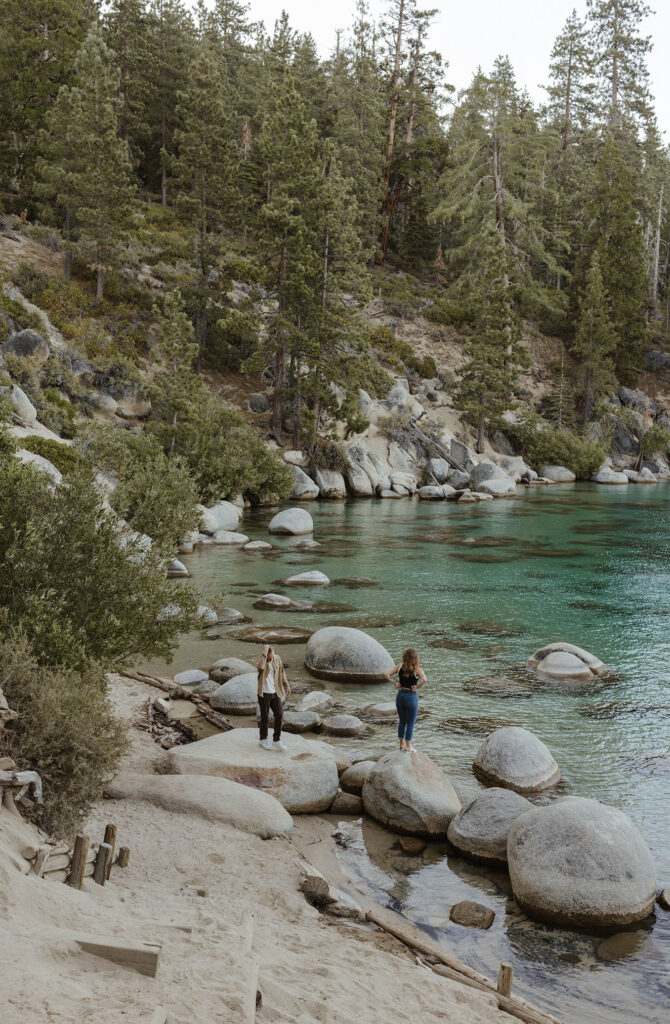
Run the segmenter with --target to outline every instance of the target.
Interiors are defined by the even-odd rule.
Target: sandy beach
[[[107,1024],[151,1022],[158,1006],[166,1009],[169,1024],[235,1024],[249,1020],[295,1024],[416,1020],[426,1024],[493,1024],[513,1019],[498,1010],[495,998],[433,974],[396,940],[369,925],[332,918],[312,907],[299,890],[301,849],[315,843],[330,825],[316,818],[298,818],[291,839],[264,840],[189,814],[175,813],[140,801],[118,800],[100,803],[86,825],[90,835],[100,835],[109,820],[118,826],[119,842],[131,848],[129,868],[115,868],[104,889],[87,878],[82,892],[20,872],[22,847],[35,839],[35,830],[3,809],[0,813],[0,996],[3,1024]],[[142,684],[115,676],[111,685],[116,710],[128,720],[132,745],[122,769],[147,771],[160,757],[161,749],[147,735],[132,726],[152,690]],[[162,944],[156,979],[82,952],[74,938],[83,934]],[[262,993],[262,1004],[254,1010],[257,985]]]

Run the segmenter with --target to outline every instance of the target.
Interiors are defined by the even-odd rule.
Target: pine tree
[[[90,29],[75,63],[77,85],[61,87],[49,120],[49,158],[41,163],[47,189],[55,187],[54,196],[61,205],[66,196],[66,232],[72,232],[72,220],[76,225],[75,253],[97,273],[96,301],[103,299],[105,273],[116,265],[130,212],[134,188],[126,146],[118,137],[118,96],[119,74],[113,63],[113,54],[105,44],[101,28],[95,24]],[[49,161],[58,166],[49,167]]]
[[[79,147],[80,140],[76,128],[80,110],[78,93],[67,87],[62,87],[47,117],[47,129],[42,129],[38,137],[43,156],[38,159],[36,167],[38,178],[34,187],[36,194],[46,200],[43,216],[45,220],[57,223],[62,228],[66,251],[65,276],[69,280],[72,272],[73,244],[76,227],[74,206],[76,195],[76,182],[84,167],[83,155]]]
[[[587,215],[589,226],[575,276],[576,290],[584,287],[592,256],[597,250],[603,283],[608,299],[610,315],[616,338],[614,357],[618,377],[624,383],[633,385],[647,335],[645,312],[648,300],[648,288],[642,231],[634,203],[632,178],[614,138],[610,137],[606,142],[596,169],[594,189]]]
[[[51,109],[60,87],[69,81],[74,63],[95,9],[87,0],[40,0],[27,4],[21,0],[0,0],[0,159],[0,180],[6,187],[30,194],[38,154],[38,132],[44,126],[46,113]]]
[[[635,129],[649,119],[651,112],[646,56],[651,50],[651,39],[640,36],[640,24],[652,10],[643,0],[588,0],[588,14],[590,19],[596,74],[599,80],[599,112],[602,124],[618,134],[627,128]]]
[[[202,379],[193,373],[193,366],[198,353],[198,345],[194,338],[193,326],[185,310],[181,294],[176,291],[165,294],[162,309],[155,306],[152,311],[156,321],[156,342],[163,366],[163,371],[155,375],[150,390],[153,417],[156,422],[153,432],[157,434],[165,451],[172,454],[180,432],[182,421],[188,418],[207,394]]]
[[[615,384],[613,356],[617,345],[616,332],[610,319],[608,298],[603,281],[598,250],[593,255],[586,278],[584,291],[579,301],[579,314],[573,352],[579,363],[578,381],[581,393],[581,407],[584,424],[591,420],[596,403]]]
[[[559,134],[561,151],[565,152],[580,139],[587,127],[593,108],[593,91],[592,74],[593,56],[588,31],[584,23],[573,9],[553,47],[549,64],[550,83],[547,89],[549,101],[547,114]]]
[[[120,72],[119,134],[127,146],[135,166],[143,163],[148,145],[149,128],[147,117],[151,96],[150,72],[151,64],[150,35],[150,20],[145,0],[111,0],[104,22],[106,42],[115,53]]]
[[[513,407],[514,388],[519,370],[528,364],[527,354],[520,344],[520,320],[514,309],[509,281],[509,262],[501,233],[494,226],[481,239],[477,253],[478,267],[478,280],[473,290],[472,301],[477,310],[472,335],[465,345],[465,353],[469,360],[458,371],[459,381],[454,404],[477,430],[477,452],[482,451],[487,426],[493,425],[504,411]]]

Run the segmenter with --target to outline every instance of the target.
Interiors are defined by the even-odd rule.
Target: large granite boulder
[[[346,482],[350,493],[356,497],[371,497],[374,493],[374,488],[370,478],[363,467],[359,464],[355,462],[349,462],[345,468]]]
[[[320,491],[316,483],[297,465],[290,465],[290,470],[292,473],[294,480],[293,488],[290,497],[293,500],[315,500],[319,495]]]
[[[507,474],[498,466],[487,460],[483,460],[474,467],[470,474],[470,484],[471,488],[477,490],[483,482],[492,479],[504,479]]]
[[[451,469],[449,463],[444,459],[437,457],[433,457],[428,460],[426,471],[427,479],[434,479],[437,484],[442,484],[446,483]]]
[[[236,505],[229,501],[221,500],[208,509],[216,524],[216,532],[220,530],[233,532],[237,530],[243,515],[243,510]]]
[[[363,787],[373,768],[376,762],[372,760],[364,760],[354,764],[343,773],[340,778],[340,785],[343,790],[350,793],[358,795],[362,793]]]
[[[521,727],[509,726],[494,730],[480,746],[475,756],[473,767],[476,775],[487,784],[514,790],[521,793],[536,792],[554,785],[560,780],[560,770],[549,749],[532,733]]]
[[[310,672],[317,677],[344,681],[371,682],[383,681],[394,664],[390,654],[374,639],[360,630],[348,627],[331,626],[317,630],[309,639],[305,654],[305,665]]]
[[[249,537],[241,533],[234,531],[219,529],[212,536],[212,543],[220,545],[245,546],[249,541]]]
[[[336,714],[322,720],[322,731],[324,735],[340,736],[347,737],[356,737],[364,734],[366,730],[366,724],[355,716],[346,714]]]
[[[224,824],[265,839],[287,834],[293,829],[293,822],[289,813],[274,796],[259,789],[250,792],[249,787],[225,778],[217,778],[196,774],[163,775],[135,773],[125,773],[106,786],[106,796],[111,799],[141,800],[177,813],[195,814],[198,818]]]
[[[253,672],[256,672],[256,668],[248,662],[238,658],[232,657],[224,657],[216,661],[209,669],[209,678],[220,684],[224,683],[237,676]]]
[[[51,462],[42,456],[37,454],[26,449],[19,449],[14,452],[15,457],[22,463],[29,466],[35,470],[46,475],[54,486],[58,486],[62,481],[62,474]]]
[[[301,712],[320,712],[332,707],[335,703],[333,698],[328,692],[316,690],[306,694],[299,700],[295,706],[295,710]]]
[[[346,485],[343,475],[339,471],[319,468],[315,472],[315,479],[320,491],[321,497],[328,499],[341,499],[346,497]]]
[[[15,334],[1,346],[3,354],[9,354],[29,359],[35,364],[39,366],[43,365],[49,357],[50,353],[49,345],[39,333],[31,329],[25,329]]]
[[[297,586],[323,586],[330,584],[330,579],[322,572],[317,570],[313,570],[297,574],[284,580],[284,585]]]
[[[656,871],[647,845],[635,826],[623,812],[594,800],[577,797],[568,797],[550,804],[533,808],[516,819],[510,830],[507,849],[510,875],[515,898],[520,907],[532,917],[563,926],[585,928],[620,928],[646,917],[653,908],[656,891]]]
[[[305,509],[299,508],[289,508],[283,510],[275,515],[271,521],[268,528],[270,533],[296,535],[307,534],[313,532],[313,522],[311,516]]]
[[[497,787],[480,791],[462,808],[449,825],[448,838],[451,844],[467,857],[477,861],[495,864],[507,864],[507,841],[510,828],[518,816],[524,813],[532,807],[529,801],[517,793],[510,790]]]
[[[540,674],[553,678],[564,679],[585,680],[596,677],[607,671],[607,666],[598,658],[581,648],[565,642],[557,642],[548,645],[533,653],[526,663]]]
[[[575,482],[576,478],[575,474],[571,470],[564,466],[556,465],[546,465],[541,468],[540,475],[545,478],[557,483]]]
[[[603,466],[591,477],[592,481],[602,484],[615,485],[627,485],[629,481],[625,473],[616,471],[607,466]]]
[[[203,670],[197,669],[189,669],[178,672],[174,677],[174,683],[181,687],[189,689],[194,686],[207,681],[209,677]]]
[[[15,413],[27,426],[31,426],[37,421],[37,412],[34,406],[22,389],[16,384],[0,386],[0,397],[4,397],[8,398],[13,407]]]
[[[247,673],[233,677],[221,685],[211,694],[210,703],[212,708],[223,713],[236,715],[245,715],[254,714],[257,706],[258,694],[257,688],[258,684],[258,676],[257,669]]]
[[[236,729],[189,744],[178,746],[169,751],[167,757],[169,770],[177,774],[195,774],[227,778],[252,788],[262,790],[274,797],[291,813],[319,813],[329,808],[338,791],[338,770],[337,751],[321,742],[308,740],[298,735],[285,734],[283,740],[288,749],[284,752],[275,749],[265,750],[259,746],[258,729]]]
[[[496,498],[511,496],[516,495],[516,487],[515,482],[505,474],[501,477],[489,478],[481,482],[476,493],[487,495]]]
[[[477,464],[477,457],[473,451],[465,444],[453,438],[450,443],[450,455],[466,473],[470,474]],[[449,480],[450,484],[453,481]]]
[[[388,753],[375,763],[363,786],[362,797],[365,810],[370,816],[392,830],[405,834],[439,838],[445,837],[451,821],[461,808],[461,804],[447,776],[424,754],[418,751],[406,752],[398,750]]]

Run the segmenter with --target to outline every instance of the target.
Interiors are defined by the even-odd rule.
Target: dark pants
[[[407,689],[400,689],[397,694],[396,703],[399,718],[398,733],[398,737],[407,741],[411,741],[418,712],[418,693]]]
[[[281,736],[283,709],[281,700],[277,694],[271,694],[267,693],[258,697],[258,701],[260,709],[260,720],[259,727],[261,740],[266,739],[268,735],[269,711],[271,707],[274,719],[273,740],[278,741]]]

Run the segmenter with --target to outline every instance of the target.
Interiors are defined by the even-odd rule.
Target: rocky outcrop
[[[362,797],[366,813],[390,829],[406,834],[437,838],[445,838],[451,821],[461,808],[460,802],[448,778],[424,753],[416,752],[394,751],[385,755],[375,764],[363,786]]]
[[[508,789],[492,788],[477,793],[454,818],[449,826],[448,833],[449,842],[467,857],[480,862],[496,864],[507,864],[507,841],[510,829],[515,819],[532,807],[529,801],[517,793]]]
[[[321,742],[306,740],[302,736],[286,734],[283,738],[288,750],[284,752],[260,748],[257,728],[249,729],[236,729],[172,749],[167,756],[169,770],[179,774],[199,774],[231,779],[254,789],[260,789],[274,797],[291,813],[320,813],[329,808],[338,791],[338,773],[337,752]]]
[[[510,726],[495,730],[480,746],[475,756],[473,767],[476,775],[487,784],[514,790],[520,793],[536,792],[554,785],[560,780],[560,770],[549,749],[532,733],[522,727]]]
[[[163,775],[132,773],[125,773],[106,786],[106,796],[111,799],[141,800],[177,813],[195,814],[197,818],[217,822],[268,839],[289,834],[293,827],[293,822],[289,813],[274,796],[259,789],[250,791],[249,787],[225,778],[216,778],[203,775]]]
[[[546,465],[541,468],[540,475],[545,478],[557,483],[571,483],[576,481],[576,475],[571,470],[564,466],[552,465]]]
[[[15,414],[28,426],[32,426],[37,421],[37,411],[22,389],[16,384],[0,386],[0,397],[4,397],[8,398],[14,409]]]
[[[602,465],[592,477],[592,481],[600,484],[619,485],[627,485],[629,481],[625,473],[616,471],[606,465]]]
[[[257,706],[258,696],[258,676],[257,669],[247,673],[233,677],[221,685],[211,694],[210,701],[211,707],[226,714],[241,715],[254,714]]]
[[[510,830],[508,841],[508,862],[514,897],[522,910],[537,919],[566,927],[591,928],[622,928],[647,916],[653,909],[656,891],[656,871],[646,844],[635,826],[623,812],[592,799],[568,797],[550,804],[533,808],[516,819]]]
[[[311,517],[305,509],[299,508],[289,508],[283,510],[275,515],[268,526],[269,533],[296,535],[308,534],[313,532],[313,522]]]
[[[530,667],[543,675],[559,679],[573,679],[582,680],[601,675],[607,671],[607,666],[595,656],[581,648],[565,642],[557,642],[548,645],[533,653],[527,662]]]
[[[41,473],[45,474],[49,479],[52,485],[57,486],[61,484],[63,478],[61,472],[47,459],[33,452],[23,449],[19,449],[14,452],[15,457],[22,463]]]
[[[318,486],[299,466],[295,465],[289,464],[294,480],[293,488],[290,496],[291,500],[315,500],[319,495],[320,491]]]
[[[39,333],[30,329],[25,329],[18,332],[2,345],[1,353],[14,355],[29,360],[37,366],[41,366],[48,360],[50,353],[49,345]]]
[[[321,678],[360,682],[375,682],[384,680],[389,669],[393,667],[394,662],[389,653],[375,640],[363,631],[347,627],[333,626],[318,630],[309,639],[305,655],[305,665],[312,674]]]
[[[314,474],[316,483],[319,488],[320,494],[322,498],[331,499],[342,499],[346,497],[346,486],[344,478],[341,472],[334,470],[321,468],[317,468]]]

